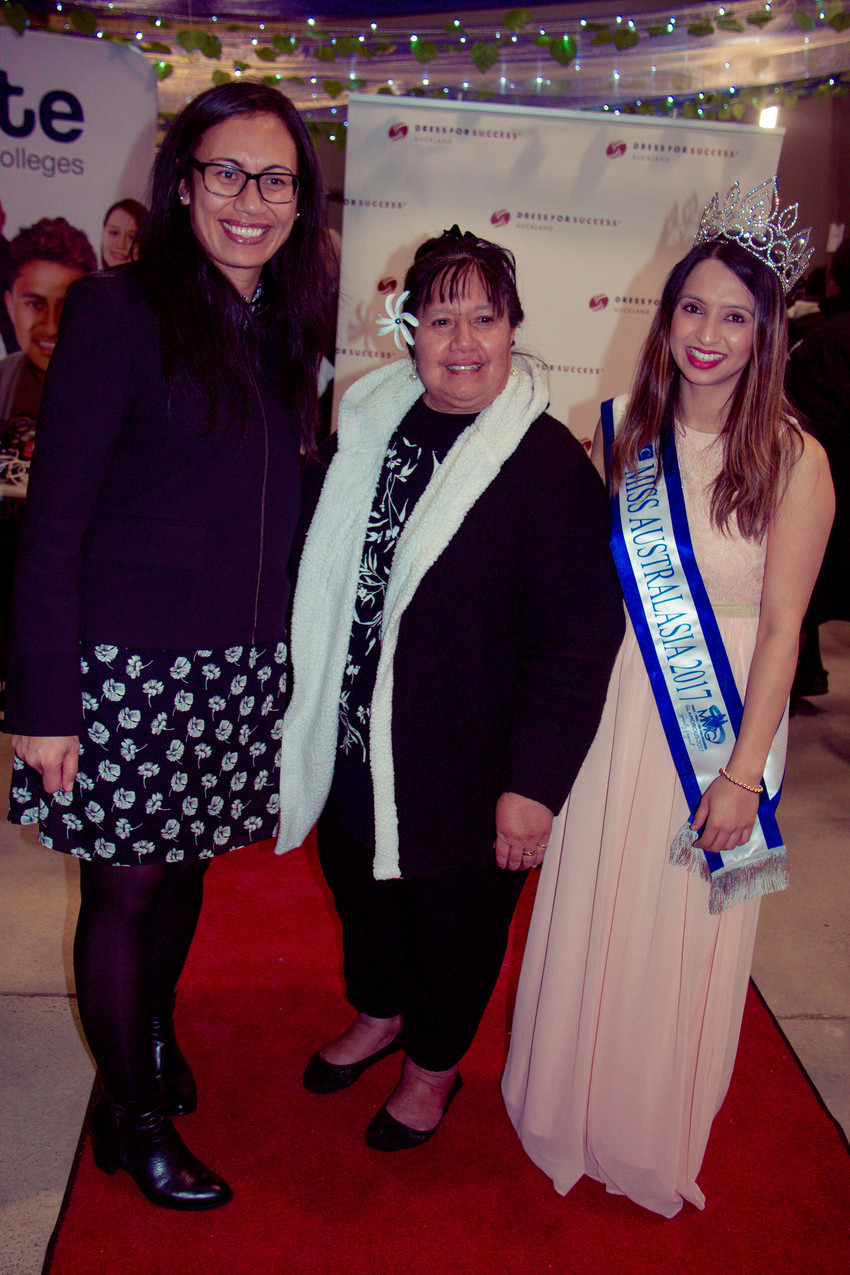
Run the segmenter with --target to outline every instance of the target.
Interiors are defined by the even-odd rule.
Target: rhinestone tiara
[[[780,212],[775,175],[741,198],[738,180],[730,188],[721,204],[719,194],[715,194],[703,212],[693,247],[720,238],[736,242],[770,268],[778,276],[784,295],[788,293],[806,268],[815,250],[808,245],[811,227],[792,233],[797,220],[798,204],[791,205]]]

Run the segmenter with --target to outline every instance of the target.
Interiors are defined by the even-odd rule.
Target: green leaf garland
[[[470,54],[476,67],[481,74],[485,74],[499,59],[499,47],[494,43],[485,43],[481,41],[476,41],[471,45]]]

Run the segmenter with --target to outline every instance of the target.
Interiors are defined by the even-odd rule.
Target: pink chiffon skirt
[[[685,1200],[702,1209],[705,1198],[697,1183],[711,1125],[727,1091],[735,1059],[757,925],[758,901],[735,905],[718,917],[709,915],[707,882],[668,861],[669,842],[689,816],[636,642],[630,625],[614,670],[600,729],[564,811],[556,821],[542,871],[521,975],[503,1092],[509,1115],[528,1154],[564,1195],[585,1173],[664,1217],[676,1214]],[[742,695],[755,640],[757,619],[717,616]]]

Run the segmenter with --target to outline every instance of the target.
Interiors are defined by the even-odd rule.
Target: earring
[[[418,378],[418,369],[417,371],[415,360],[413,362],[413,369],[408,377],[412,381],[416,381]]]

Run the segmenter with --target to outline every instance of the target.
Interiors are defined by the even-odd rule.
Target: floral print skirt
[[[81,643],[84,731],[80,741],[79,770],[73,791],[46,795],[39,774],[15,758],[10,799],[10,823],[39,823],[39,839],[45,846],[86,859],[124,866],[205,859],[275,835],[279,809],[279,744],[286,693],[286,645],[281,642],[264,646],[191,651],[136,651],[105,644]]]

